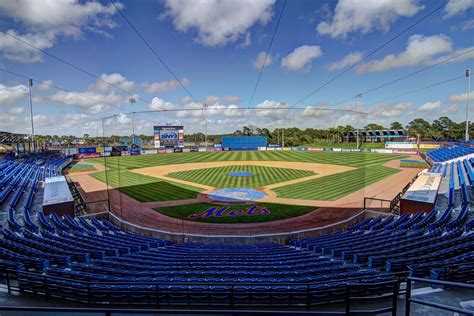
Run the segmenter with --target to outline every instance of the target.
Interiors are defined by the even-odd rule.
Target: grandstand
[[[5,159],[0,162],[3,203],[7,202],[8,216],[0,242],[0,266],[7,281],[8,291],[58,300],[72,301],[94,307],[105,306],[133,306],[161,308],[205,307],[227,309],[244,308],[313,309],[358,299],[367,309],[379,301],[386,306],[378,310],[389,311],[397,307],[386,303],[404,291],[405,286],[411,286],[411,278],[423,278],[432,282],[446,281],[468,283],[474,280],[473,258],[474,244],[474,217],[471,210],[473,176],[472,161],[468,158],[447,163],[435,163],[429,171],[441,174],[442,182],[436,207],[431,211],[400,215],[390,214],[371,215],[344,230],[318,236],[294,239],[286,245],[274,243],[236,244],[189,242],[174,244],[167,240],[139,235],[122,230],[103,217],[46,215],[32,208],[31,201],[40,183],[47,177],[59,175],[71,158],[46,155],[33,155],[21,161]],[[23,211],[18,211],[18,200],[25,194]]]

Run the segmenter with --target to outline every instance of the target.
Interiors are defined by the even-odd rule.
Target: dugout
[[[400,200],[400,214],[411,214],[420,211],[429,212],[434,209],[437,198],[439,188],[441,181],[441,175],[437,173],[424,172],[420,174],[415,181],[405,193]]]
[[[50,177],[45,179],[44,188],[43,204],[42,208],[44,213],[48,215],[55,212],[58,216],[67,215],[74,217],[74,200],[72,196],[67,182],[65,176],[58,176],[56,177]]]

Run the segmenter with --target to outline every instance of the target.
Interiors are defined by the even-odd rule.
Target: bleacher
[[[469,155],[474,153],[474,148],[466,146],[448,146],[430,151],[425,155],[434,162],[443,162],[454,159],[464,156]]]
[[[21,214],[22,210],[32,211],[33,202],[39,186],[40,182],[44,181],[47,177],[51,177],[61,175],[62,170],[71,159],[70,157],[59,157],[54,155],[42,154],[33,154],[26,157],[20,160],[16,160],[6,159],[0,160],[0,208],[7,211],[7,214],[12,216],[16,213]]]
[[[15,182],[15,188],[9,197],[8,219],[0,239],[0,268],[4,277],[10,279],[9,286],[19,291],[54,298],[65,299],[91,305],[212,306],[314,306],[347,300],[351,286],[358,286],[357,296],[372,299],[393,291],[393,284],[399,284],[407,276],[462,282],[474,282],[474,214],[471,210],[472,172],[472,160],[467,160],[434,165],[431,171],[443,174],[443,184],[448,203],[439,205],[429,213],[419,212],[411,214],[368,217],[343,232],[291,241],[287,246],[274,243],[252,244],[210,244],[190,242],[174,245],[167,241],[122,231],[106,219],[49,215],[37,212],[37,222],[32,219],[29,209],[25,207],[20,218],[14,209],[17,192],[28,190],[45,176],[57,174],[60,164],[47,164],[30,162],[0,161],[0,178]]]

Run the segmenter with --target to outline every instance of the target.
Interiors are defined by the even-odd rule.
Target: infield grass
[[[315,174],[314,172],[305,170],[271,167],[247,165],[231,165],[229,166],[198,169],[171,173],[166,176],[173,178],[220,188],[245,187],[255,188],[272,184],[296,179],[310,176]],[[253,174],[250,176],[233,176],[227,174],[230,172],[237,172],[239,171],[247,171]]]
[[[398,172],[400,170],[379,165],[377,166],[365,167],[310,180],[273,189],[277,196],[281,198],[303,199],[314,200],[326,200],[333,201],[343,197],[376,182],[381,180],[386,177]]]
[[[316,207],[306,206],[287,205],[271,203],[245,204],[236,204],[230,205],[226,212],[237,210],[245,210],[254,205],[258,205],[260,207],[266,207],[271,213],[266,215],[246,216],[240,216],[232,217],[228,216],[222,217],[215,217],[191,219],[188,218],[189,215],[206,211],[211,208],[216,207],[221,207],[223,206],[209,203],[195,203],[193,204],[156,208],[155,210],[165,215],[176,218],[185,220],[212,223],[254,223],[271,221],[284,219],[293,217],[303,215],[317,209]]]

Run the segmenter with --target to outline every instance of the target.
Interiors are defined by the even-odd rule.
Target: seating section
[[[10,225],[2,230],[3,237],[0,241],[0,267],[16,270],[20,290],[47,295],[96,304],[109,303],[121,304],[129,303],[156,304],[157,300],[163,305],[208,303],[227,304],[283,304],[318,304],[345,299],[346,285],[354,283],[376,284],[381,281],[394,280],[394,275],[385,275],[378,269],[364,266],[339,257],[339,250],[330,255],[324,256],[316,252],[270,243],[247,245],[189,243],[173,245],[169,242],[122,231],[108,221],[94,218],[74,218],[63,216],[38,214],[39,226],[32,223],[24,212],[25,226]],[[324,237],[330,239],[336,236],[354,235],[363,240],[367,232],[383,223],[382,217],[375,220],[367,220],[353,227],[352,231]],[[372,286],[365,294],[386,291],[385,287]],[[389,235],[391,231],[380,229],[376,234]]]
[[[465,146],[448,146],[430,151],[427,153],[427,157],[431,159],[434,162],[442,162],[454,159],[474,153],[474,148],[469,147]]]
[[[16,160],[6,159],[0,160],[0,207],[8,212],[7,220],[9,224],[14,225],[16,212],[17,209],[21,214],[23,210],[32,211],[34,198],[37,193],[40,182],[44,181],[47,177],[51,177],[61,175],[62,169],[71,161],[72,157],[64,157],[48,154],[35,154],[24,158],[20,160]]]

